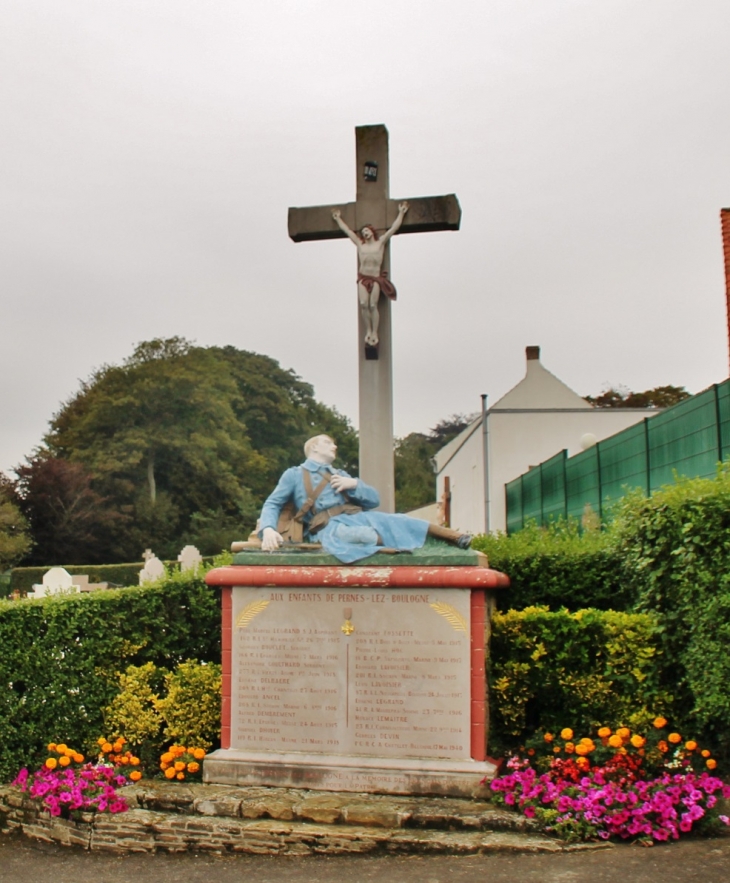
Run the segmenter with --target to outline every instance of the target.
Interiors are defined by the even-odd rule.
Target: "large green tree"
[[[27,554],[33,544],[27,529],[28,525],[20,510],[13,484],[4,474],[0,472],[0,573],[15,564]]]
[[[640,392],[634,392],[624,387],[608,388],[596,397],[586,396],[586,400],[597,408],[667,408],[690,397],[690,393],[683,387],[667,385]]]
[[[342,461],[351,468],[356,457],[356,435],[345,418],[315,400],[312,387],[268,357],[227,347],[197,347],[179,337],[142,342],[121,366],[106,365],[95,372],[53,418],[46,440],[48,457],[81,465],[92,476],[91,487],[120,518],[113,542],[104,543],[103,556],[108,561],[138,558],[145,545],[152,545],[159,555],[174,556],[184,542],[200,542],[203,552],[217,551],[233,537],[244,537],[253,524],[261,504],[284,468],[302,460],[302,443],[312,434],[328,432],[337,438]]]

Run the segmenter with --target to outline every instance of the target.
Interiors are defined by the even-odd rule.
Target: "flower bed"
[[[691,740],[684,741],[678,732],[665,733],[667,721],[657,717],[647,737],[620,726],[614,733],[609,727],[600,727],[594,739],[586,737],[576,741],[571,729],[561,731],[559,740],[551,733],[545,733],[543,745],[551,750],[545,756],[538,747],[529,747],[507,761],[508,774],[493,779],[491,786],[496,801],[521,812],[527,817],[535,819],[545,830],[568,840],[610,839],[638,839],[648,843],[678,839],[682,834],[730,824],[730,818],[718,812],[718,798],[730,799],[730,787],[712,773],[717,765],[710,752]]]

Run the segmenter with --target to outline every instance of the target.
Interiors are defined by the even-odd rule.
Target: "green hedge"
[[[87,750],[102,733],[102,710],[118,691],[118,675],[129,665],[140,665],[149,661],[171,669],[187,658],[220,663],[220,592],[206,586],[201,576],[175,574],[161,583],[151,586],[15,601],[0,601],[0,682],[5,686],[0,696],[0,781],[12,778],[23,765],[37,761],[47,741],[63,741]]]
[[[625,574],[622,558],[617,549],[612,534],[596,530],[580,532],[576,522],[559,522],[548,527],[539,527],[533,524],[512,535],[501,534],[475,537],[472,546],[488,555],[490,566],[509,575],[511,584],[509,589],[499,593],[498,605],[501,610],[523,608],[535,605],[546,605],[553,609],[564,607],[573,610],[590,607],[598,609],[631,610],[636,600],[635,588]]]
[[[730,466],[721,468],[716,479],[681,480],[645,499],[635,494],[625,499],[617,517],[619,551],[633,576],[639,609],[652,611],[659,617],[661,645],[667,663],[658,673],[660,686],[673,691],[682,716],[730,756]]]
[[[91,583],[107,582],[113,587],[124,587],[137,585],[139,581],[139,574],[144,566],[144,562],[111,565],[61,565],[70,575],[87,574]],[[43,576],[50,569],[50,565],[42,567],[18,567],[13,569],[10,576],[10,592],[17,590],[24,594],[32,591],[34,585],[42,583]]]
[[[657,623],[651,615],[587,609],[571,613],[566,610],[551,612],[546,607],[531,607],[521,611],[497,612],[494,617],[489,668],[490,698],[490,752],[500,752],[518,746],[537,732],[559,731],[566,726],[584,734],[597,725],[644,725],[658,713],[670,713],[671,697],[656,688],[656,679],[652,676],[662,661]]]

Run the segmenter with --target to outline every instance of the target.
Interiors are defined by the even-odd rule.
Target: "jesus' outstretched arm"
[[[405,214],[409,208],[408,202],[401,202],[398,207],[399,211],[396,219],[392,226],[385,232],[381,238],[381,242],[384,243],[388,241],[401,227]]]
[[[354,244],[359,245],[361,244],[361,240],[349,227],[341,218],[341,213],[339,210],[335,210],[331,213],[333,218],[339,227],[348,237]]]

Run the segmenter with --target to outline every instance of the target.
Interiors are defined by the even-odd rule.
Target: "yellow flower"
[[[58,764],[57,758],[48,758],[45,762],[45,767],[51,770],[56,768]]]
[[[685,748],[686,750],[691,752],[695,750],[698,746],[697,747],[697,742],[693,740],[690,740],[685,743]]]
[[[66,755],[64,755],[60,757],[59,761],[60,765],[64,767],[69,766],[71,762],[71,758]]]
[[[187,768],[190,773],[194,773],[198,772],[200,768],[200,764],[194,761],[189,763],[188,762]]]
[[[67,749],[67,747],[65,743],[60,743],[56,745],[56,749],[55,750],[59,753],[64,753]]]
[[[572,740],[574,735],[572,729],[568,728],[564,728],[560,734],[561,739],[568,741]]]
[[[586,747],[588,752],[592,752],[596,748],[594,741],[587,737],[585,737],[580,740],[580,744]]]
[[[47,744],[47,750],[50,752],[56,751],[56,743],[52,743]]]
[[[717,767],[717,762],[714,758],[710,758],[706,760],[706,765],[708,769],[713,770]]]
[[[646,739],[638,734],[634,734],[630,740],[632,746],[638,749],[643,748],[646,743]]]
[[[130,780],[134,781],[138,781],[142,778],[142,774],[140,770],[135,770],[130,773]]]
[[[618,749],[618,753],[624,755],[625,755],[628,753],[626,748],[622,746]]]
[[[597,735],[601,738],[608,738],[612,732],[610,728],[605,726],[598,729]]]
[[[668,741],[673,744],[677,744],[681,742],[681,735],[675,732],[674,733],[670,733],[668,737]]]
[[[701,754],[703,758],[707,758],[710,757],[711,753],[709,750],[705,749],[703,750],[702,750]]]
[[[625,727],[617,728],[616,734],[621,737],[622,741],[628,741],[631,735],[631,733],[629,729]]]
[[[608,740],[609,746],[613,748],[619,748],[623,745],[623,741],[618,733],[617,733],[610,736]]]
[[[100,737],[97,741],[98,746],[102,746],[107,743],[107,739],[104,737]]]
[[[205,756],[205,750],[201,748],[196,748],[193,752],[193,756],[198,760],[202,760]]]
[[[549,744],[553,742],[554,740],[554,736],[552,733],[546,732],[543,737],[545,742]]]
[[[164,774],[167,779],[171,779],[175,777],[176,773],[175,769],[172,767],[168,767],[164,772]]]
[[[667,722],[666,718],[662,717],[663,716],[659,716],[653,720],[653,726],[658,729],[664,728],[666,726]]]

